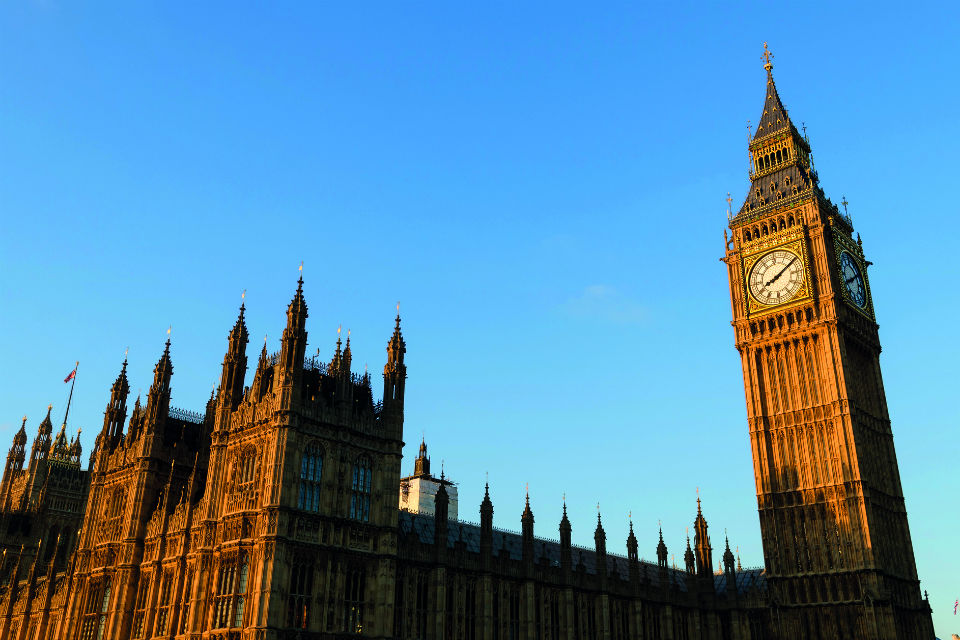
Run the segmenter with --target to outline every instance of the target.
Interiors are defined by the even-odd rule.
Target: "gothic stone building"
[[[219,387],[201,415],[170,407],[173,368],[168,339],[144,405],[138,398],[129,414],[126,361],[112,389],[87,472],[80,469],[79,439],[67,444],[64,428],[52,445],[50,418],[42,423],[25,471],[26,429],[16,434],[0,487],[0,638],[13,640],[373,638],[488,640],[686,639],[740,640],[795,637],[933,638],[930,612],[918,586],[877,362],[878,346],[860,244],[850,241],[851,226],[818,188],[807,145],[790,123],[769,77],[761,130],[750,146],[757,163],[749,200],[730,224],[734,235],[727,245],[737,345],[743,357],[766,569],[742,570],[727,543],[717,572],[707,525],[699,504],[681,569],[671,564],[661,535],[654,563],[642,562],[632,524],[623,555],[609,551],[599,512],[592,549],[574,547],[565,508],[557,541],[536,537],[529,501],[522,511],[519,534],[494,529],[488,491],[479,507],[479,526],[450,518],[450,483],[442,477],[430,495],[432,515],[399,508],[406,371],[399,315],[388,345],[381,402],[375,402],[370,377],[352,374],[349,336],[327,365],[305,357],[307,307],[300,282],[290,306],[278,354],[261,350],[251,382],[246,384],[248,337],[243,308],[229,336]],[[425,446],[412,477],[428,477]]]

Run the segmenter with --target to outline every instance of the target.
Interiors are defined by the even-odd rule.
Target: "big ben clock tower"
[[[810,146],[791,121],[776,91],[770,55],[765,46],[766,92],[763,112],[749,148],[752,163],[750,190],[740,210],[731,219],[726,251],[736,343],[741,358],[773,628],[776,638],[934,638],[929,605],[921,596],[879,363],[880,344],[863,248],[849,217],[824,195],[810,159]]]

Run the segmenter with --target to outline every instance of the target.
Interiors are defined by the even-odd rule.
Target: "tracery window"
[[[363,630],[363,620],[365,588],[365,570],[359,567],[348,571],[346,577],[344,588],[344,618],[343,631],[347,633],[361,634]]]
[[[372,470],[369,457],[361,456],[354,465],[352,481],[352,491],[350,507],[350,518],[363,522],[369,522],[371,491]]]
[[[306,629],[309,624],[309,616],[311,595],[313,591],[313,580],[314,568],[312,563],[297,562],[292,569],[288,600],[287,626],[299,629]]]
[[[104,517],[101,527],[101,539],[107,541],[117,539],[119,536],[122,524],[122,520],[125,509],[126,493],[122,487],[117,487],[109,496],[105,506]]]
[[[160,590],[158,605],[157,623],[154,635],[167,635],[167,631],[172,605],[170,596],[172,588],[173,576],[172,571],[168,570],[163,573]]]
[[[427,572],[423,571],[419,571],[416,575],[415,624],[418,639],[427,637],[428,622],[428,615],[430,611],[428,595],[429,579]]]
[[[319,511],[320,501],[321,478],[323,455],[321,447],[317,444],[311,444],[302,455],[298,501],[298,508],[315,512]]]
[[[234,473],[234,509],[250,509],[256,506],[258,496],[257,483],[258,458],[257,449],[253,447],[246,447],[240,451],[235,460]]]
[[[111,587],[109,577],[90,583],[87,595],[87,600],[81,625],[80,640],[103,640],[106,620],[110,601]]]
[[[216,594],[214,598],[214,628],[242,627],[249,565],[246,554],[240,554],[222,559],[217,578],[216,587]]]
[[[191,568],[187,572],[184,584],[184,591],[180,606],[180,611],[179,626],[180,624],[179,634],[183,634],[187,633],[190,608],[190,601],[193,576],[193,569]]]
[[[149,574],[141,575],[138,584],[137,593],[135,601],[132,630],[132,638],[143,638],[144,622],[146,607],[146,599],[149,586]]]

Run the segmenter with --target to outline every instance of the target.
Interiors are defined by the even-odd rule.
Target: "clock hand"
[[[765,283],[765,286],[769,286],[777,280],[788,269],[797,258],[795,256],[791,261],[787,263],[781,271],[769,281]]]
[[[857,277],[855,274],[854,276],[846,280],[846,283],[849,284],[858,278]]]

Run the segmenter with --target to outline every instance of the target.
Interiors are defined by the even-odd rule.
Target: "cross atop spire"
[[[764,61],[764,68],[768,71],[768,75],[772,71],[773,65],[771,61],[774,57],[774,56],[768,47],[767,42],[763,42],[764,52],[762,57]]]

